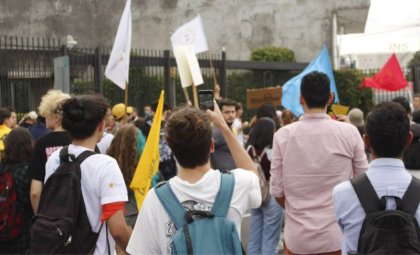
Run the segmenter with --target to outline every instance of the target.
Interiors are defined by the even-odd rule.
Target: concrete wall
[[[170,34],[180,25],[193,18],[200,12],[203,19],[209,45],[212,51],[220,51],[222,47],[226,48],[228,59],[249,59],[250,53],[253,48],[270,45],[287,47],[295,51],[297,62],[308,62],[320,51],[325,41],[331,48],[331,31],[332,11],[363,8],[368,8],[369,0],[248,0],[132,0],[133,32],[133,48],[166,49],[170,48]],[[70,33],[78,41],[78,47],[112,46],[121,14],[125,4],[123,0],[0,0],[0,35],[12,35],[63,38]]]

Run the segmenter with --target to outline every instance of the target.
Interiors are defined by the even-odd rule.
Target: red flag
[[[387,62],[382,68],[379,73],[378,73],[372,78],[366,78],[362,81],[361,88],[368,87],[380,89],[390,91],[396,91],[401,89],[407,86],[407,82],[405,78],[400,65],[397,59],[395,54],[392,55]]]

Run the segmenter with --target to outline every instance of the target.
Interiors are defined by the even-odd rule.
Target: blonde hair
[[[38,108],[39,112],[40,115],[44,117],[50,115],[55,114],[59,114],[58,110],[64,100],[70,98],[70,95],[64,93],[60,90],[50,90],[42,97],[41,102]]]

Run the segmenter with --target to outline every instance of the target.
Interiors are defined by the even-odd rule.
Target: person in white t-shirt
[[[83,161],[81,165],[81,180],[82,192],[86,208],[88,218],[94,232],[101,230],[96,245],[94,254],[115,254],[115,242],[124,249],[127,245],[131,232],[131,228],[126,225],[123,211],[125,203],[128,199],[127,195],[127,191],[122,174],[115,159],[103,154],[95,154]],[[84,95],[70,98],[64,102],[61,109],[63,118],[62,123],[63,128],[69,132],[73,138],[73,142],[69,145],[68,152],[76,156],[87,150],[94,151],[96,144],[102,136],[105,128],[105,116],[107,109],[107,104],[104,98],[98,95]],[[46,171],[45,182],[58,167],[60,162],[59,155],[61,150],[57,150],[51,155],[46,164]],[[106,222],[106,225],[100,229],[102,222]]]
[[[223,117],[218,106],[214,103],[215,111],[207,110],[207,114],[203,111],[192,108],[183,108],[173,113],[166,126],[166,139],[179,165],[178,175],[169,180],[171,187],[176,196],[186,210],[205,210],[210,211],[220,187],[221,172],[210,168],[210,153],[214,151],[214,143],[212,139],[212,131],[210,118],[215,126],[221,131],[228,145],[235,163],[238,168],[231,171],[235,179],[235,186],[227,218],[234,222],[239,234],[242,217],[248,209],[260,207],[261,201],[261,194],[255,165],[245,150],[238,142]],[[171,238],[176,231],[175,226],[158,199],[154,189],[148,193],[142,206],[126,251],[131,254],[171,254]]]

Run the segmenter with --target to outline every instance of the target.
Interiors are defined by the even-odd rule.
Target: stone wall
[[[331,28],[333,11],[351,9],[368,8],[369,0],[233,0],[132,0],[133,34],[133,48],[165,49],[170,48],[170,34],[178,27],[198,14],[202,16],[210,49],[214,51],[219,51],[225,46],[228,59],[249,59],[251,50],[256,47],[272,45],[277,46],[287,47],[295,51],[297,62],[309,62],[321,49],[324,42],[331,48]],[[78,47],[112,46],[121,14],[125,4],[123,0],[0,0],[0,35],[7,35],[64,38],[68,35],[72,35],[78,42]]]

